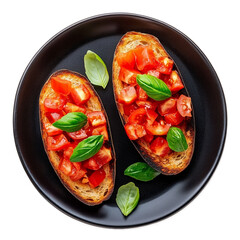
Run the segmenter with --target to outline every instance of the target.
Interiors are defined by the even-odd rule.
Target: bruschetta
[[[142,157],[150,166],[166,175],[174,175],[183,171],[189,164],[193,154],[194,148],[195,134],[193,110],[191,100],[179,71],[176,65],[157,38],[152,35],[138,32],[128,32],[120,40],[116,48],[113,61],[112,72],[114,94],[117,107],[127,135],[134,145]],[[169,146],[167,139],[167,135],[171,126],[181,130],[187,143],[187,148],[183,151],[174,151]],[[155,81],[154,85],[162,85],[169,95],[163,99],[159,99],[159,95],[151,89],[150,85],[144,88],[145,83],[140,86],[140,81],[141,77]]]
[[[45,150],[49,160],[58,177],[69,192],[82,202],[88,205],[97,205],[108,199],[111,195],[113,191],[115,179],[115,173],[116,159],[111,137],[109,122],[102,103],[99,97],[87,79],[78,73],[67,70],[59,70],[51,75],[44,85],[41,91],[39,100],[40,120],[40,125],[42,138]],[[79,161],[75,157],[74,161],[70,161],[74,152],[79,145],[86,142],[93,136],[99,136],[102,141],[101,148],[90,158]],[[84,125],[79,130],[71,132],[71,129],[61,128],[56,127],[55,123],[67,116],[72,116],[74,112],[76,116],[84,116]],[[77,157],[78,152],[74,154]]]

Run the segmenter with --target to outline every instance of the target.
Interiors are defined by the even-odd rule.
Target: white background
[[[151,0],[145,1],[130,0],[112,1],[99,0],[95,1],[60,1],[30,1],[23,0],[19,1],[2,1],[0,19],[0,45],[1,113],[1,139],[0,189],[1,193],[0,215],[1,221],[0,239],[79,239],[83,238],[98,239],[120,239],[125,238],[144,239],[152,237],[160,239],[215,239],[220,238],[239,239],[240,190],[239,123],[237,115],[239,111],[239,65],[240,47],[239,26],[240,20],[238,2],[230,0],[226,1],[188,1],[184,0],[158,1]],[[226,96],[228,111],[228,134],[222,158],[211,180],[197,198],[181,211],[165,220],[141,227],[128,229],[110,229],[92,226],[75,220],[60,212],[45,200],[34,187],[28,178],[19,160],[14,143],[12,125],[12,117],[14,98],[19,81],[26,66],[36,52],[45,42],[59,31],[73,23],[90,16],[110,12],[128,12],[141,14],[159,19],[177,28],[191,38],[207,56],[218,74]]]

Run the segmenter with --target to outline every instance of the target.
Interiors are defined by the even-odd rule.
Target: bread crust
[[[172,152],[162,157],[157,156],[151,151],[149,143],[148,143],[142,139],[131,141],[137,150],[146,162],[152,167],[163,174],[168,175],[175,175],[183,171],[189,164],[191,160],[194,151],[195,133],[194,114],[192,113],[193,116],[191,120],[185,121],[180,126],[186,138],[188,145],[188,149],[185,151],[180,153],[178,152]],[[117,101],[117,97],[123,87],[122,81],[118,79],[120,68],[117,61],[118,54],[127,52],[133,49],[139,45],[151,46],[153,50],[156,57],[166,56],[171,58],[166,51],[158,39],[152,35],[138,32],[128,32],[122,37],[117,46],[115,52],[114,56],[112,69],[113,69],[112,75],[113,81],[113,85],[115,100],[119,113],[123,125],[125,125],[128,117],[124,114],[123,105]],[[174,62],[174,67],[178,72],[184,85],[183,79],[175,63]],[[189,97],[186,87],[180,91]]]
[[[39,107],[40,127],[45,150],[49,160],[54,170],[62,183],[70,193],[82,202],[90,206],[97,205],[110,198],[114,188],[116,167],[116,157],[112,141],[109,122],[104,108],[100,98],[94,89],[86,78],[78,73],[64,69],[55,72],[51,75],[44,85],[41,91],[39,99]],[[44,102],[45,98],[54,94],[54,90],[51,87],[50,79],[57,76],[66,80],[71,81],[73,88],[80,84],[84,84],[87,88],[91,94],[91,98],[87,101],[87,111],[103,111],[106,119],[109,137],[109,143],[111,146],[112,160],[108,163],[103,166],[104,171],[106,172],[106,176],[103,182],[99,186],[95,188],[91,188],[89,184],[85,184],[80,181],[72,181],[69,176],[66,175],[59,170],[58,167],[60,160],[59,156],[55,151],[51,151],[47,149],[47,134],[43,126],[43,125],[47,120],[45,113]]]

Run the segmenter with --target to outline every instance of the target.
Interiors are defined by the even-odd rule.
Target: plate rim
[[[226,99],[224,93],[221,83],[217,74],[211,63],[206,56],[198,46],[189,37],[179,30],[171,25],[161,20],[144,15],[134,13],[122,12],[113,12],[109,13],[106,13],[94,15],[80,20],[76,22],[71,24],[59,31],[40,47],[39,49],[33,56],[27,65],[19,81],[15,95],[13,111],[13,132],[15,144],[19,158],[26,173],[28,177],[34,186],[43,197],[50,203],[59,210],[68,216],[72,217],[74,219],[94,226],[110,228],[128,228],[137,227],[149,224],[163,220],[173,215],[188,205],[191,201],[195,199],[207,184],[211,178],[217,167],[220,161],[224,148],[226,140],[227,134],[227,123],[228,125],[227,110]],[[28,167],[24,159],[20,146],[17,131],[17,113],[18,99],[26,74],[30,68],[34,61],[43,50],[53,41],[59,37],[66,32],[70,30],[80,24],[83,24],[92,20],[96,20],[101,19],[106,17],[136,17],[143,20],[148,20],[164,26],[174,31],[179,34],[187,40],[201,56],[207,64],[209,69],[214,76],[217,81],[223,105],[223,127],[222,136],[218,151],[213,164],[201,184],[198,190],[193,195],[190,199],[168,214],[164,216],[145,222],[135,224],[123,225],[108,225],[94,222],[87,219],[81,218],[74,215],[67,211],[63,208],[58,205],[47,196],[41,188],[41,187],[35,179]]]

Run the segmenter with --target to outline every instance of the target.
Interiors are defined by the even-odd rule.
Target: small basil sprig
[[[149,97],[155,100],[159,101],[164,100],[170,97],[171,97],[171,92],[167,85],[161,80],[151,75],[143,74],[144,75],[138,74],[136,80],[140,87],[146,92]]]
[[[137,162],[131,165],[126,169],[125,168],[124,175],[125,175],[129,176],[138,180],[146,182],[152,180],[159,175],[161,173],[155,170],[146,163],[144,162]]]
[[[80,112],[72,112],[65,115],[60,119],[53,123],[53,126],[67,132],[74,132],[80,130],[87,122],[87,116],[84,114]]]
[[[101,87],[106,88],[107,85],[109,80],[109,76],[106,65],[105,64],[101,58],[95,53],[89,50],[88,50],[84,57],[84,60],[85,72],[87,76],[91,83],[98,86],[103,86]]]
[[[186,139],[181,129],[176,127],[170,127],[170,128],[167,134],[167,137],[166,137],[169,147],[170,148],[174,151],[177,152],[181,152],[187,150],[188,146]]]
[[[119,187],[116,198],[116,202],[117,204],[124,216],[128,216],[135,208],[137,205],[139,201],[140,196],[139,189],[133,182],[129,182],[129,183],[120,187]]]
[[[102,147],[103,143],[104,136],[102,135],[95,135],[87,138],[80,142],[77,146],[73,151],[72,156],[71,154],[70,161],[73,162],[80,162],[88,159],[95,155],[100,149]]]

